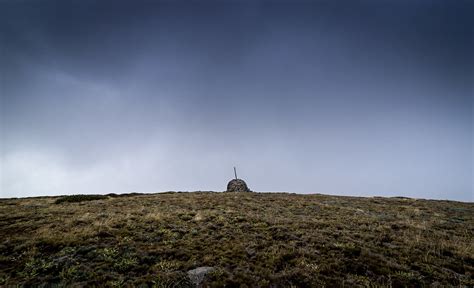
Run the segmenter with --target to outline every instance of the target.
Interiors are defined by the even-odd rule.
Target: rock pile
[[[226,192],[251,192],[246,183],[241,179],[233,179],[228,183]]]

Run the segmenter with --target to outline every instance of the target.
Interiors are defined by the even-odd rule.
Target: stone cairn
[[[234,171],[235,179],[233,179],[228,183],[226,192],[251,192],[244,180],[240,179],[237,178],[236,168],[234,166]]]

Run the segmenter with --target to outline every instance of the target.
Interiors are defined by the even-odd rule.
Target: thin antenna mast
[[[239,179],[237,177],[236,168],[234,165],[233,169],[234,167],[234,171],[235,179]]]

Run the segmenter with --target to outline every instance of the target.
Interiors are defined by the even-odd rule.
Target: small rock
[[[71,256],[61,256],[63,257],[59,257],[53,260],[53,264],[59,267],[62,267],[71,265],[73,262],[73,260]]]
[[[216,269],[212,267],[199,267],[192,270],[190,270],[187,272],[188,276],[191,281],[196,287],[200,287],[199,285],[202,283],[206,275]]]
[[[250,248],[246,248],[245,250],[247,254],[249,257],[254,256],[256,252],[255,249]]]

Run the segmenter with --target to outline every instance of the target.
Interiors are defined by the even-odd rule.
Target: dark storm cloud
[[[2,193],[9,196],[56,193],[126,191],[131,189],[145,191],[173,189],[221,189],[233,164],[239,165],[255,190],[280,190],[365,195],[401,195],[472,200],[472,141],[473,19],[473,5],[468,1],[346,1],[287,2],[251,1],[166,2],[146,1],[3,1],[0,16],[2,96],[2,162],[3,176]]]

